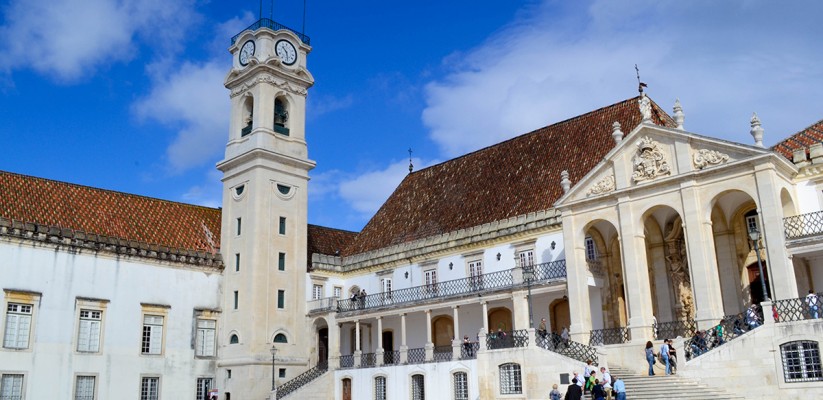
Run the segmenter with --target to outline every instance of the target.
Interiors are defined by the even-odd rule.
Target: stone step
[[[659,374],[651,376],[616,366],[610,369],[612,376],[619,377],[625,383],[628,398],[634,400],[670,400],[679,399],[696,400],[700,399],[725,400],[745,400],[746,398],[742,396],[726,392],[721,388],[709,387],[696,380],[687,378],[681,378],[676,375],[669,375]]]

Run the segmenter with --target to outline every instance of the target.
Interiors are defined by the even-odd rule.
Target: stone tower
[[[313,78],[306,68],[307,55],[311,50],[308,37],[264,18],[232,39],[231,52],[234,65],[224,81],[230,91],[231,107],[229,138],[224,158],[216,167],[223,172],[223,202],[221,250],[225,263],[216,385],[222,393],[230,393],[233,399],[261,399],[269,396],[274,372],[278,385],[296,376],[309,367],[310,336],[306,324],[307,193],[308,173],[316,164],[308,158],[305,130],[305,112],[307,89],[313,85]],[[274,344],[277,350],[273,372],[271,349]]]

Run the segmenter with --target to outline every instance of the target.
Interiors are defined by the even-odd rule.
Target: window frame
[[[235,272],[240,272],[241,259],[241,255],[238,251],[238,253],[235,253]]]
[[[11,302],[6,302],[3,335],[3,348],[11,350],[26,350],[31,348],[31,334],[34,317],[34,305],[29,303]],[[20,327],[25,321],[25,328]],[[25,335],[22,335],[23,329],[25,329]]]
[[[140,356],[156,357],[165,355],[165,337],[167,333],[168,317],[168,311],[171,306],[151,304],[141,304],[142,308],[141,317],[141,329]],[[160,326],[160,332],[158,335],[160,342],[158,353],[152,352],[152,337],[156,334],[152,333],[158,328],[151,328],[148,339],[148,352],[144,352],[146,341],[146,326]],[[147,317],[158,317],[162,318],[160,325],[155,324],[146,324]]]
[[[780,354],[784,380],[784,383],[800,383],[823,382],[823,365],[821,365],[821,361],[820,342],[806,339],[787,342],[780,344]],[[790,375],[798,375],[790,379]]]
[[[195,345],[194,352],[196,358],[215,358],[217,355],[216,350],[217,339],[217,320],[213,318],[207,318],[199,316],[195,320]],[[211,327],[200,325],[212,325]],[[205,351],[210,350],[210,354]]]
[[[312,284],[312,300],[318,300],[323,298],[324,286],[323,284],[313,283]]]
[[[235,231],[237,237],[241,236],[242,232],[242,217],[237,217],[235,221],[236,221],[236,233]]]
[[[19,399],[25,399],[26,391],[26,374],[22,372],[5,372],[0,375],[0,396],[2,396],[7,388],[6,383],[7,376],[10,379],[14,379],[14,377],[19,377],[20,380],[19,385],[13,385],[11,390],[18,389],[19,391],[10,393],[13,396],[19,393]]]
[[[454,400],[469,400],[469,396],[468,373],[465,371],[456,371],[452,373],[452,392]],[[459,382],[458,375],[462,375],[462,382]],[[458,386],[462,383],[462,387]]]
[[[159,400],[161,397],[161,387],[162,381],[161,376],[157,375],[140,375],[140,391],[139,395],[141,400]],[[146,389],[145,385],[148,380],[155,380],[156,382],[155,391],[156,389],[156,394],[153,398],[150,393],[145,393]],[[152,390],[149,387],[148,390]]]
[[[426,391],[425,390],[425,375],[420,373],[412,374],[410,378],[411,379],[410,392],[412,400],[425,400]],[[420,396],[416,397],[415,386],[418,382],[417,383],[415,377],[420,377],[419,380]]]
[[[584,237],[584,249],[585,257],[586,261],[592,262],[598,260],[598,255],[596,243],[591,235],[589,235]]]
[[[438,291],[437,278],[437,267],[429,268],[423,271],[424,283],[425,292],[434,295],[436,295]]]
[[[282,235],[286,235],[287,229],[287,225],[286,227],[287,222],[287,218],[284,216],[280,216],[279,219],[278,234]]]
[[[278,252],[278,271],[285,271],[286,269],[286,253],[284,252]]]
[[[36,329],[37,315],[37,310],[39,310],[42,294],[38,292],[4,289],[4,297],[3,308],[4,312],[2,320],[2,346],[0,349],[8,351],[32,351],[33,347],[33,336]],[[26,337],[25,347],[7,346],[7,340],[9,325],[9,308],[10,304],[16,304],[26,306],[30,306],[30,313],[28,313],[28,333]],[[16,315],[27,315],[20,313],[13,313]],[[17,335],[19,343],[19,331]]]
[[[195,388],[196,392],[196,400],[208,400],[209,391],[214,388],[215,377],[196,377],[196,384]],[[201,382],[205,383],[208,382],[208,385],[204,385],[207,386],[203,388],[205,392],[201,391]]]
[[[98,378],[98,374],[79,373],[74,375],[74,383],[73,390],[72,399],[77,400],[93,400],[97,399]],[[92,390],[91,399],[87,396],[81,396],[79,389],[80,378],[92,378]]]
[[[75,319],[77,326],[74,333],[75,335],[74,351],[79,354],[102,354],[104,342],[105,324],[107,313],[107,307],[110,301],[106,299],[98,299],[77,297],[75,307],[76,311]],[[95,320],[92,318],[83,318],[83,311],[96,312],[100,313],[97,336],[97,350],[87,350],[81,349],[81,332],[83,328],[83,320]]]
[[[516,363],[505,363],[498,366],[499,378],[499,387],[500,395],[514,395],[523,393],[522,374],[522,370],[520,364]]]
[[[277,294],[277,309],[281,310],[285,309],[285,302],[286,304],[285,297],[285,290],[281,289],[278,289]]]
[[[387,380],[386,376],[382,375],[378,375],[373,378],[373,386],[374,400],[387,400]]]

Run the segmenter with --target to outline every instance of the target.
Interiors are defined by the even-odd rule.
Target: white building
[[[823,324],[805,293],[823,288],[823,226],[820,215],[823,205],[823,121],[767,149],[762,146],[763,131],[755,115],[749,124],[755,145],[735,143],[687,132],[679,102],[670,116],[644,94],[427,168],[411,172],[361,232],[349,232],[307,224],[307,189],[314,162],[308,157],[305,98],[314,81],[307,68],[309,38],[263,19],[231,40],[233,66],[226,77],[232,108],[226,156],[216,167],[224,173],[223,209],[215,210],[99,190],[7,173],[2,173],[0,206],[0,281],[5,293],[0,395],[15,399],[203,398],[209,389],[217,388],[221,399],[299,398],[304,399],[543,399],[553,383],[564,383],[588,359],[626,374],[644,374],[648,368],[642,357],[645,342],[677,337],[678,379],[694,379],[721,391],[705,393],[719,399],[723,390],[749,398],[800,398],[823,387],[819,347]],[[750,325],[745,314],[751,303],[763,305],[759,323]],[[711,333],[725,326],[723,343]]]

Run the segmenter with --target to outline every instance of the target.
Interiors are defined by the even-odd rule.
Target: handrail
[[[287,396],[300,388],[316,379],[328,370],[328,365],[326,362],[322,362],[294,378],[277,387],[276,395],[276,399],[280,399]]]
[[[598,365],[598,360],[596,348],[567,339],[563,339],[561,336],[554,333],[546,334],[542,334],[536,331],[535,338],[537,346],[542,348],[582,362],[592,361],[593,365]]]
[[[692,337],[684,341],[684,351],[687,361],[700,356],[724,344],[729,341],[733,340],[747,332],[762,326],[763,320],[762,310],[759,307],[753,314],[748,310],[737,314],[724,316],[719,324],[703,331],[695,331]]]
[[[818,211],[816,212],[808,213],[794,216],[784,217],[783,219],[785,239],[798,239],[823,234],[823,211]]]
[[[627,343],[630,341],[630,330],[626,327],[619,327],[617,328],[612,328],[591,330],[589,344],[591,346]]]
[[[654,338],[658,340],[671,338],[682,337],[686,338],[692,336],[696,332],[697,328],[696,322],[692,319],[680,320],[653,324],[653,328]]]
[[[486,337],[486,345],[488,350],[491,350],[520,347],[527,347],[529,342],[528,330],[501,331],[489,333]]]
[[[280,30],[286,30],[290,31],[296,35],[301,41],[307,45],[310,45],[310,38],[306,35],[293,29],[267,18],[262,18],[257,21],[233,37],[231,39],[231,45],[234,45],[239,37],[242,33],[249,30],[254,31],[261,28],[267,28],[271,29],[275,31]]]
[[[811,319],[817,319],[823,317],[823,292],[819,293],[813,293],[803,297],[779,300],[773,300],[774,317],[776,323],[781,323]]]

